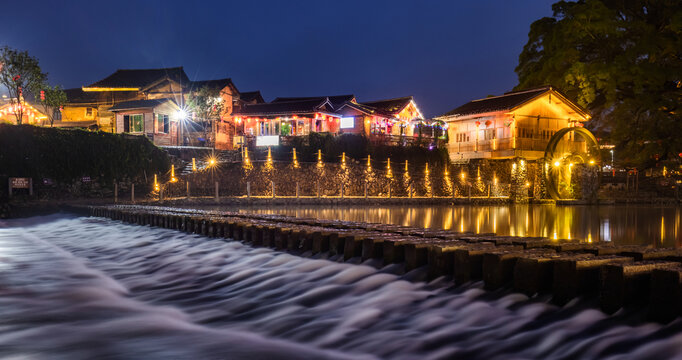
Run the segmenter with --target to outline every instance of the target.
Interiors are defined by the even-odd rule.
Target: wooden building
[[[269,103],[263,103],[247,104],[243,106],[234,113],[235,121],[243,126],[243,138],[238,140],[243,144],[268,145],[278,145],[282,136],[285,141],[287,137],[307,135],[312,132],[327,132],[335,134],[339,133],[340,117],[336,112],[331,97],[314,97],[312,98],[278,98]]]
[[[119,103],[110,108],[109,111],[115,114],[115,125],[117,129],[122,129],[118,132],[147,136],[154,144],[161,146],[176,146],[180,144],[179,129],[179,124],[181,120],[178,115],[180,108],[172,98],[162,98],[161,99],[139,100],[132,100]]]
[[[203,87],[219,88],[221,99],[225,104],[223,113],[217,119],[194,119],[190,113],[188,117],[178,118],[178,131],[172,135],[178,138],[172,141],[167,141],[167,136],[153,136],[160,141],[156,145],[164,145],[171,143],[178,145],[208,146],[220,149],[231,149],[235,128],[232,118],[232,112],[240,94],[230,78],[200,81],[191,81],[181,66],[172,68],[148,69],[120,69],[101,80],[81,88],[66,89],[67,102],[62,111],[61,122],[71,124],[81,124],[85,127],[96,127],[102,130],[118,133],[128,132],[121,126],[122,122],[117,117],[121,112],[120,104],[141,100],[172,100],[179,109],[185,109],[190,95]],[[205,125],[209,130],[207,135],[204,131]]]
[[[581,126],[591,118],[587,111],[567,98],[551,85],[537,88],[510,92],[501,95],[471,101],[436,118],[447,123],[449,141],[448,148],[452,161],[464,161],[483,158],[494,159],[521,157],[531,160],[542,158],[549,139],[560,129],[573,126]],[[576,142],[575,147],[584,145]]]

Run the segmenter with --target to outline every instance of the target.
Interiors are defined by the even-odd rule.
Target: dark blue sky
[[[231,77],[240,91],[261,90],[267,101],[279,96],[305,96],[353,93],[361,101],[412,95],[427,117],[436,116],[472,99],[508,91],[518,82],[514,70],[532,21],[551,14],[551,4],[556,0],[457,0],[273,1],[91,1],[4,1],[0,8],[0,44],[26,50],[38,58],[51,83],[71,87],[86,85],[102,78],[120,68],[145,68],[183,66],[190,78],[195,80]]]

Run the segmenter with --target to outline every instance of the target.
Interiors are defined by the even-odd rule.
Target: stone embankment
[[[643,246],[617,246],[610,243],[587,243],[574,240],[553,240],[542,237],[520,237],[426,229],[386,224],[368,223],[218,211],[210,211],[151,206],[118,205],[88,207],[90,214],[136,224],[155,226],[208,236],[237,240],[256,246],[269,247],[303,256],[324,253],[347,260],[354,258],[369,259],[381,259],[384,265],[403,263],[406,271],[424,267],[430,279],[444,276],[452,279],[457,284],[482,280],[486,289],[510,288],[529,295],[552,293],[554,303],[561,305],[578,296],[597,296],[602,310],[607,313],[613,313],[624,307],[646,307],[649,319],[664,322],[677,318],[682,313],[682,250],[667,248],[651,248]]]

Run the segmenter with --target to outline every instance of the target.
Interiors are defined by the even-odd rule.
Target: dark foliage
[[[140,181],[155,173],[166,173],[170,167],[170,157],[144,137],[138,136],[129,136],[81,130],[69,130],[22,125],[18,126],[5,124],[0,124],[0,177],[33,177],[35,182],[48,177],[57,184],[68,184],[85,176],[89,177],[103,185],[111,185],[115,179],[119,181]]]

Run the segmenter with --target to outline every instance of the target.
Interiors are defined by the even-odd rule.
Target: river
[[[677,206],[661,205],[574,206],[536,205],[509,205],[489,206],[463,205],[445,206],[438,206],[339,206],[335,207],[321,206],[283,206],[244,208],[246,212],[283,214],[291,216],[398,224],[437,229],[451,229],[462,232],[467,231],[478,233],[495,233],[499,235],[526,236],[542,236],[557,239],[579,239],[587,242],[608,241],[623,245],[632,244],[647,245],[655,247],[682,247],[682,232],[680,227],[682,216],[681,208]],[[220,207],[207,207],[215,210]]]
[[[101,218],[60,214],[0,222],[0,357],[15,359],[111,359],[140,358],[325,359],[447,359],[452,357],[482,359],[539,358],[549,359],[590,358],[668,358],[682,355],[680,320],[665,326],[638,321],[641,314],[622,312],[610,317],[591,307],[588,300],[575,301],[561,309],[549,304],[547,298],[532,298],[504,291],[492,293],[483,291],[480,283],[454,288],[443,280],[428,284],[420,281],[418,271],[400,276],[399,264],[379,269],[371,263],[343,263],[335,259],[302,257],[223,239],[212,239],[165,229],[132,225]]]

